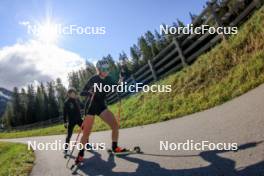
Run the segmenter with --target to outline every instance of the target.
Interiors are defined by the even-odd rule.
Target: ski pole
[[[119,128],[120,126],[121,111],[121,98],[118,93],[117,91],[118,100],[119,98],[118,109],[118,117],[117,118]]]

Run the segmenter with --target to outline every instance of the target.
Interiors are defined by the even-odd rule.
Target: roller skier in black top
[[[106,101],[105,103],[107,93],[103,91],[101,92],[98,91],[94,92],[94,88],[95,84],[100,85],[98,84],[102,84],[102,86],[108,85],[112,85],[111,81],[109,81],[109,65],[108,61],[104,60],[102,60],[97,62],[96,66],[97,72],[97,74],[90,78],[86,85],[81,93],[81,96],[85,96],[91,99],[92,95],[94,96],[89,107],[89,103],[86,104],[85,111],[85,118],[83,124],[83,134],[81,139],[81,143],[82,143],[84,147],[87,142],[88,139],[89,142],[89,136],[91,132],[95,117],[95,115],[99,116],[107,125],[109,125],[112,131],[112,150],[115,152],[123,152],[127,150],[118,146],[119,126],[117,121],[113,113],[107,108]],[[83,161],[84,152],[84,148],[83,150],[80,150],[75,162],[77,164]]]
[[[75,89],[74,88],[70,88],[67,93],[68,98],[66,100],[64,103],[63,112],[64,127],[67,129],[67,135],[65,143],[65,155],[67,152],[69,143],[74,129],[75,125],[79,125],[77,126],[81,127],[83,121],[81,117],[81,105],[79,100],[77,97],[77,93]]]

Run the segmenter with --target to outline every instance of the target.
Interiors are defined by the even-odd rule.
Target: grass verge
[[[196,62],[190,66],[161,80],[154,84],[168,84],[172,85],[172,93],[140,93],[134,96],[127,98],[122,101],[122,108],[121,127],[123,128],[136,126],[159,122],[183,116],[189,114],[207,109],[223,103],[252,89],[264,82],[264,18],[264,7],[262,7],[239,29],[239,33],[222,42],[210,51],[200,56]],[[61,134],[66,132],[62,125],[57,125],[46,128],[24,131],[5,133],[0,133],[0,138],[13,138],[29,136],[39,136],[57,134]],[[97,117],[93,130],[96,131],[109,129],[98,117]],[[115,112],[117,112],[118,104],[109,107]]]
[[[34,154],[32,150],[28,150],[26,145],[24,144],[14,143],[0,142],[0,176],[14,175],[27,176],[31,171],[33,166],[34,160]]]

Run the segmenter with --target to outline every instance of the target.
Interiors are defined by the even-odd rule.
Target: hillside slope
[[[264,82],[264,22],[264,7],[263,7],[253,15],[239,30],[238,34],[230,37],[229,39],[216,46],[215,48],[199,57],[194,64],[158,82],[158,84],[168,84],[172,85],[172,93],[142,93],[124,100],[122,105],[123,107],[122,127],[126,127],[151,123],[167,120],[172,118],[179,117],[199,111],[201,111],[220,104],[240,95]],[[112,107],[116,109],[117,105]]]

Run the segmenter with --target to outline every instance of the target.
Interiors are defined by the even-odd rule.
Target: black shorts
[[[82,117],[76,119],[72,118],[70,118],[74,120],[69,120],[68,124],[71,126],[73,126],[77,125],[81,127],[81,126],[83,122],[84,121],[80,118]]]
[[[93,101],[91,104],[90,109],[89,107],[89,103],[90,102],[86,103],[85,111],[85,115],[97,115],[99,116],[103,111],[107,109],[107,107],[105,103],[103,102]]]

